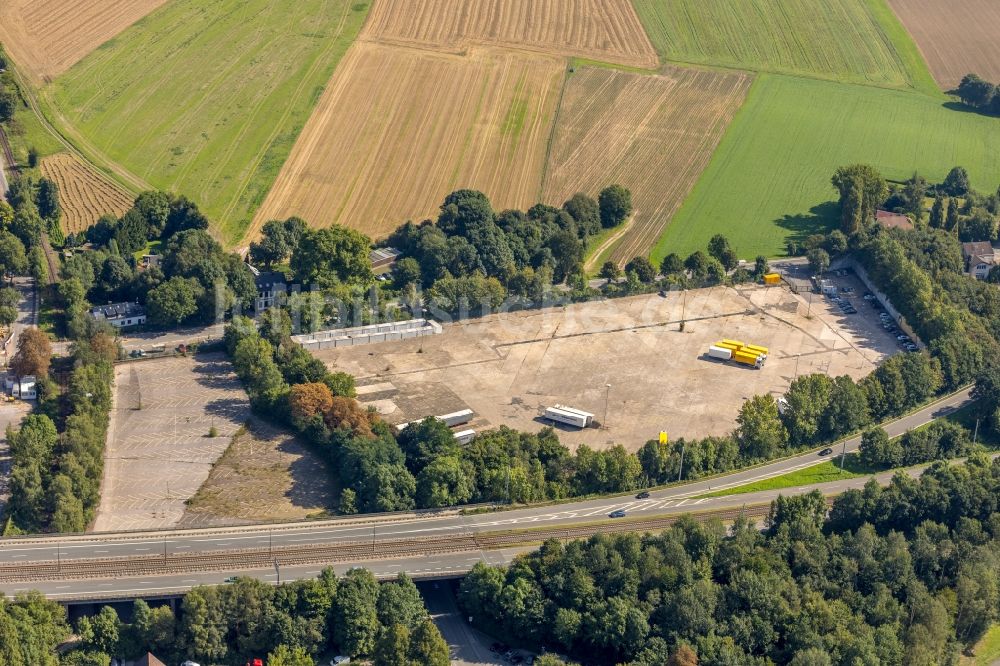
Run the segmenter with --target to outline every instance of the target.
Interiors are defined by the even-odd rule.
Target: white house
[[[140,325],[146,323],[146,314],[144,308],[136,302],[123,302],[92,307],[89,314],[98,321],[104,320],[117,328],[123,328]]]
[[[990,242],[968,242],[961,245],[966,271],[969,275],[983,281],[991,269],[996,263],[995,252]]]

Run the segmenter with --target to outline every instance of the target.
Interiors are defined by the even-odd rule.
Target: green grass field
[[[1000,624],[994,624],[977,643],[974,647],[975,658],[962,657],[960,663],[963,666],[993,666],[1000,658]]]
[[[283,4],[265,0],[174,0],[108,42],[59,78],[46,92],[53,104],[88,141],[109,158],[155,186],[183,193],[196,200],[230,242],[235,242],[269,189],[335,67],[365,21],[368,5],[354,0],[300,0]]]
[[[876,473],[881,470],[866,469],[860,462],[856,453],[849,453],[846,458],[843,471],[841,471],[838,456],[820,464],[776,477],[749,484],[705,494],[699,497],[719,497],[771,490],[794,488],[864,476]]]
[[[839,212],[830,178],[838,166],[865,161],[879,168],[888,179],[906,180],[915,170],[933,181],[941,181],[953,165],[966,166],[975,188],[992,193],[1000,182],[1000,127],[996,119],[945,107],[943,100],[918,93],[774,75],[761,75],[697,184],[652,252],[655,262],[671,251],[684,256],[705,246],[716,232],[727,235],[741,258],[784,255],[785,239],[824,231],[837,224]]]
[[[738,0],[633,0],[636,10],[661,58],[676,62],[702,64],[758,71],[799,75],[893,87],[915,87],[936,94],[937,88],[914,44],[883,0]]]

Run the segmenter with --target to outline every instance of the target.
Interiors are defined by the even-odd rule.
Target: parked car
[[[636,499],[646,499],[650,497],[650,493],[647,491],[642,491],[636,495]]]
[[[621,509],[612,512],[608,514],[608,518],[622,518],[626,516],[625,510]]]
[[[897,340],[904,342],[906,342],[910,341],[910,337],[908,335],[904,334],[899,334],[901,335],[897,335]]]
[[[905,349],[910,352],[915,352],[919,351],[919,347],[916,345],[912,343],[908,343],[905,345]]]
[[[828,456],[832,454],[833,453],[833,449],[828,447],[820,451],[819,454],[821,456]]]

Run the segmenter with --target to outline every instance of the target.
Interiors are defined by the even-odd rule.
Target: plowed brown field
[[[566,88],[554,136],[544,189],[544,201],[558,206],[578,190],[594,195],[608,184],[619,183],[632,190],[636,217],[611,253],[610,259],[622,263],[638,255],[646,256],[701,174],[750,87],[752,77],[745,74],[669,68],[661,75],[643,75],[598,68],[581,68],[572,76]]]
[[[487,44],[519,47],[563,55],[574,55],[633,66],[655,68],[658,64],[658,58],[629,0],[473,0],[375,0],[363,37],[371,40],[460,50],[467,44]]]
[[[375,237],[384,236],[408,219],[434,218],[445,195],[459,188],[476,188],[486,193],[497,207],[527,207],[537,202],[549,135],[564,74],[565,61],[556,57],[478,48],[463,56],[358,41],[344,57],[257,216],[248,236],[253,237],[263,221],[297,214],[319,228],[341,223]]]
[[[946,90],[954,89],[965,74],[974,73],[994,82],[1000,82],[1000,3],[994,0],[889,0],[889,3],[918,45],[939,85]]]
[[[62,211],[61,225],[64,233],[79,233],[95,223],[102,215],[110,213],[121,217],[132,205],[134,198],[118,186],[70,153],[60,153],[43,159],[40,167],[43,175],[57,183],[59,190],[59,200]]]
[[[65,71],[89,53],[167,1],[162,0],[5,0],[0,3],[0,41],[22,69],[36,81],[47,81]]]

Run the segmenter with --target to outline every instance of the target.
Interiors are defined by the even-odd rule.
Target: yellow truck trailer
[[[753,352],[764,355],[765,357],[769,355],[769,349],[765,347],[757,345],[746,345],[743,349],[746,351]]]
[[[738,363],[751,366],[758,368],[762,367],[764,359],[758,354],[739,351],[735,353],[734,352],[732,360]]]
[[[719,346],[730,348],[737,348],[737,349],[745,347],[745,343],[739,341],[724,339],[715,344]]]

